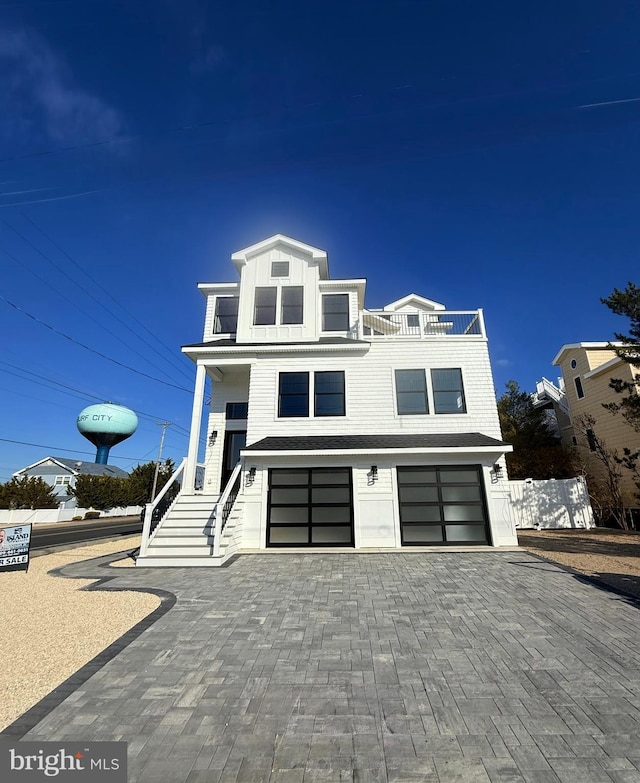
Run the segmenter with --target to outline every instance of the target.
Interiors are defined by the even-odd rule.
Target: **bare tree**
[[[600,475],[596,476],[591,475],[588,483],[590,495],[596,507],[600,509],[601,518],[611,517],[619,527],[625,530],[629,529],[628,517],[622,491],[622,480],[623,474],[621,470],[624,461],[615,449],[609,448],[605,442],[596,435],[595,430],[596,420],[589,414],[584,414],[576,420],[576,433],[588,448],[594,459],[601,467]]]

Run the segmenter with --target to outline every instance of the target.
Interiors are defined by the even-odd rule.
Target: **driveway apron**
[[[640,781],[640,613],[633,600],[599,589],[568,571],[523,552],[502,553],[276,554],[242,556],[223,569],[116,569],[96,560],[65,567],[64,576],[108,578],[98,589],[155,589],[175,596],[175,603],[99,668],[60,692],[67,697],[40,718],[21,738],[27,740],[127,740],[130,781],[149,783],[372,781],[576,783]]]

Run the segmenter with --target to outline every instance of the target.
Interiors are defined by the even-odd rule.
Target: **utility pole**
[[[159,446],[158,455],[155,468],[152,492],[151,495],[151,503],[155,499],[159,470],[160,463],[164,440],[167,427],[171,426],[172,422],[156,422],[156,424],[162,428],[162,432]]]

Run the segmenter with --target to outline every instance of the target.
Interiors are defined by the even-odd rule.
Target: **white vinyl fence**
[[[552,529],[557,528],[590,528],[595,526],[594,518],[585,481],[581,476],[570,479],[560,480],[533,480],[509,481],[511,500],[511,506],[516,528]]]
[[[0,509],[0,525],[47,524],[68,521],[78,516],[83,519],[86,511],[94,511],[93,509],[75,508],[70,509],[60,508],[53,509],[18,509],[14,510]],[[101,517],[140,515],[142,510],[141,506],[129,506],[125,508],[115,508],[108,511],[98,512]]]

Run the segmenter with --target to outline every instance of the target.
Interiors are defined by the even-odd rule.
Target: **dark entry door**
[[[489,543],[488,519],[480,466],[470,465],[466,466],[398,466],[397,471],[402,544],[424,546],[463,545],[476,544],[481,545]]]
[[[223,491],[231,475],[235,466],[239,460],[240,452],[246,444],[246,431],[226,431],[223,452],[223,462],[220,491]]]
[[[353,525],[353,510],[351,468],[301,468],[273,469],[269,471],[269,483],[267,533],[267,546],[354,546]]]

